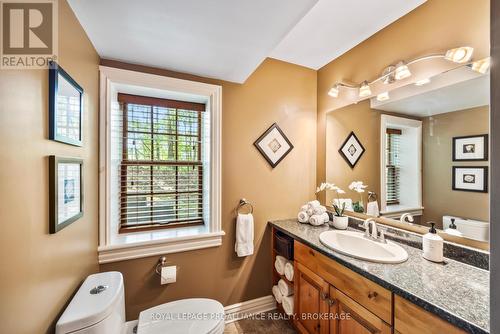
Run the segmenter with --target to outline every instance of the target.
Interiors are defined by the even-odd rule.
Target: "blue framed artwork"
[[[77,146],[82,146],[83,137],[83,88],[65,71],[55,62],[51,62],[49,70],[49,139]]]

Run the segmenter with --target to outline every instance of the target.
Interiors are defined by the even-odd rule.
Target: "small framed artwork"
[[[453,161],[488,161],[488,134],[484,134],[482,135],[469,136],[455,137],[453,139]]]
[[[452,190],[465,191],[487,193],[488,191],[488,166],[468,167],[470,166],[463,167],[453,166],[452,173]]]
[[[264,157],[267,161],[273,168],[277,166],[293,148],[292,144],[283,132],[275,122],[271,127],[266,130],[254,143],[254,145]]]
[[[351,132],[342,145],[339,150],[339,152],[344,159],[350,166],[353,169],[364,153],[365,149],[357,137],[354,132]]]
[[[77,82],[55,62],[51,62],[49,70],[49,139],[77,146],[82,146],[83,99],[83,90],[81,86],[76,83]]]
[[[75,158],[65,158],[53,156],[49,156],[49,201],[50,205],[49,212],[49,231],[51,234],[56,233],[65,227],[69,225],[83,216],[83,160]]]

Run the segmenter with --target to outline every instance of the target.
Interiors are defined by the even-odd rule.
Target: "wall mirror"
[[[490,80],[487,68],[478,69],[470,63],[460,65],[423,80],[415,81],[370,98],[362,100],[329,112],[326,121],[326,181],[335,183],[346,191],[345,200],[356,204],[348,207],[359,217],[379,216],[382,222],[393,222],[395,226],[424,233],[427,222],[433,221],[450,240],[473,240],[464,243],[486,249],[489,238],[489,175],[489,122]],[[339,149],[352,131],[366,150],[354,167],[346,163],[339,153]],[[349,189],[349,184],[354,181],[361,181],[368,186],[361,195]],[[327,194],[327,205],[331,205],[334,199],[332,194]],[[367,213],[368,201],[377,201],[376,208],[372,203]]]

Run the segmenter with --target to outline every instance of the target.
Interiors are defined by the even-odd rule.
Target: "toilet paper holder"
[[[160,257],[157,264],[155,269],[155,273],[161,277],[161,268],[167,266],[167,261],[166,256],[161,256],[163,257]]]

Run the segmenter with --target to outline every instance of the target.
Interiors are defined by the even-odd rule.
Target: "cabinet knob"
[[[333,306],[335,304],[335,300],[333,299],[328,299],[328,302],[329,306]]]
[[[328,298],[328,293],[323,292],[320,294],[320,298],[323,300],[329,299]]]
[[[309,249],[309,253],[311,256],[315,256],[315,252],[314,254],[313,250]]]
[[[378,296],[378,293],[376,292],[369,292],[368,297],[370,299],[372,299]]]

